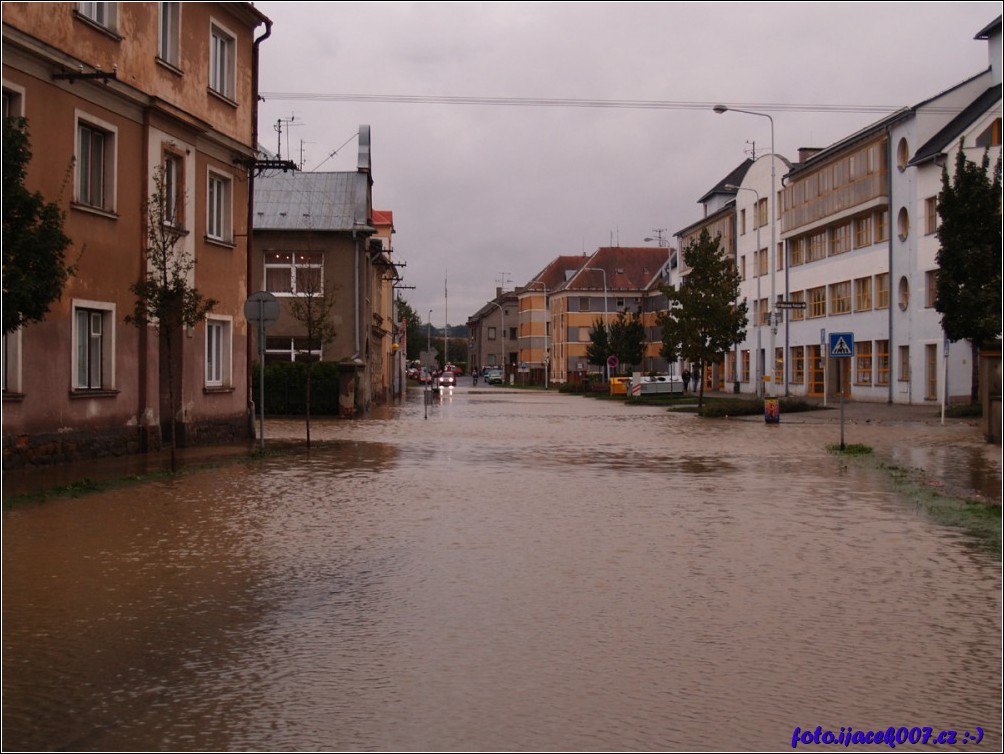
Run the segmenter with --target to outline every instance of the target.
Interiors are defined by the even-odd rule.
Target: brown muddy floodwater
[[[716,421],[570,396],[460,388],[424,413],[419,393],[374,417],[350,422],[316,421],[313,435],[338,444],[307,454],[287,454],[3,514],[3,748],[10,749],[143,750],[535,750],[790,749],[794,730],[871,731],[896,727],[957,731],[957,750],[1001,750],[1001,562],[961,531],[935,523],[891,487],[883,472],[842,461],[823,449],[833,438],[811,425]],[[299,436],[302,422],[269,421],[267,437]]]

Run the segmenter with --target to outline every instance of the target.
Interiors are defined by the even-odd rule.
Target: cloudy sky
[[[406,263],[403,295],[422,319],[443,326],[445,280],[449,278],[448,322],[460,325],[494,295],[496,285],[521,286],[558,254],[589,253],[603,245],[640,246],[661,227],[668,238],[702,216],[698,199],[756,148],[758,155],[771,149],[768,119],[710,110],[717,102],[773,114],[777,152],[793,160],[799,147],[829,145],[898,107],[915,104],[983,70],[989,64],[986,43],[972,38],[1002,10],[999,2],[915,3],[327,3],[259,2],[255,5],[274,21],[272,37],[262,45],[261,137],[267,148],[277,148],[276,120],[294,118],[283,137],[282,152],[310,170],[355,170],[358,125],[371,125],[375,207],[395,212],[395,253]],[[343,95],[406,98],[419,101],[356,101]],[[523,105],[488,104],[513,98],[531,102]],[[472,98],[476,104],[449,103],[450,98]]]

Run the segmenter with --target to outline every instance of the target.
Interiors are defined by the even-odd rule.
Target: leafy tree
[[[314,363],[312,352],[321,350],[324,345],[333,341],[336,334],[332,318],[335,301],[334,293],[330,285],[326,286],[322,283],[319,269],[310,274],[302,270],[297,277],[297,296],[289,302],[289,312],[303,327],[306,332],[305,350],[306,356],[306,434],[308,451],[311,446],[310,421],[311,421],[312,375]]]
[[[662,355],[671,360],[681,357],[695,363],[701,371],[707,365],[721,362],[726,352],[745,337],[747,301],[738,302],[741,276],[731,261],[720,250],[720,236],[713,239],[705,229],[698,239],[692,241],[683,252],[684,264],[690,271],[680,288],[673,286],[659,286],[668,301],[667,310],[659,314],[659,323],[662,329]],[[703,379],[699,399],[699,406],[703,405]]]
[[[586,351],[586,356],[588,363],[602,367],[606,365],[608,357],[612,353],[608,328],[601,318],[597,318],[590,333],[590,343]]]
[[[1001,160],[999,156],[991,174],[988,150],[979,165],[966,158],[961,142],[955,165],[954,179],[950,181],[947,166],[943,167],[942,188],[938,198],[938,211],[942,221],[936,233],[941,245],[937,255],[938,270],[935,309],[942,315],[941,324],[949,341],[969,340],[972,348],[972,368],[971,399],[974,404],[979,400],[978,354],[980,346],[1001,337],[1002,327]]]
[[[406,357],[409,361],[419,359],[426,339],[422,322],[412,307],[404,299],[400,298],[397,301],[397,310],[399,321],[405,325],[406,330],[407,350]]]
[[[3,127],[3,223],[2,236],[3,258],[3,331],[6,335],[29,323],[43,321],[53,302],[59,299],[68,276],[73,273],[73,267],[65,264],[65,252],[72,240],[63,231],[64,214],[56,203],[46,201],[40,192],[30,192],[25,186],[27,168],[32,156],[26,119],[5,117]]]
[[[619,359],[619,369],[627,368],[630,372],[630,367],[640,365],[644,357],[645,332],[640,313],[637,311],[629,315],[625,311],[621,311],[615,321],[611,324],[609,329],[610,347],[612,352]]]
[[[176,471],[178,385],[174,367],[175,347],[182,342],[182,327],[193,327],[203,320],[216,304],[215,300],[204,297],[191,283],[196,262],[190,253],[178,244],[187,232],[177,223],[168,219],[180,217],[179,208],[184,204],[184,194],[179,192],[176,207],[168,207],[169,198],[164,176],[164,170],[161,166],[154,173],[154,191],[145,203],[145,212],[147,225],[146,275],[129,288],[137,297],[132,314],[126,317],[126,321],[140,327],[155,325],[159,331],[167,366],[168,399],[171,421],[171,469]]]

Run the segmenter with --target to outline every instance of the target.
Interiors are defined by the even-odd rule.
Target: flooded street
[[[402,404],[357,421],[314,421],[312,436],[336,442],[308,455],[298,452],[6,512],[3,527],[3,749],[553,750],[790,749],[794,728],[869,731],[904,726],[958,731],[959,750],[1001,749],[1001,562],[962,531],[935,523],[896,493],[882,472],[845,462],[824,450],[831,439],[813,425],[718,421],[572,396],[460,388],[425,412],[417,390]],[[302,421],[267,421],[266,438],[303,436]],[[978,746],[961,740],[979,726],[984,734]]]

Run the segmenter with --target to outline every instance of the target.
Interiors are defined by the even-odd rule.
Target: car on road
[[[493,385],[497,385],[504,384],[504,377],[503,370],[499,367],[490,367],[485,369],[484,378],[487,383]]]
[[[439,377],[439,384],[443,387],[456,387],[456,378],[454,373],[450,371],[443,371]]]

